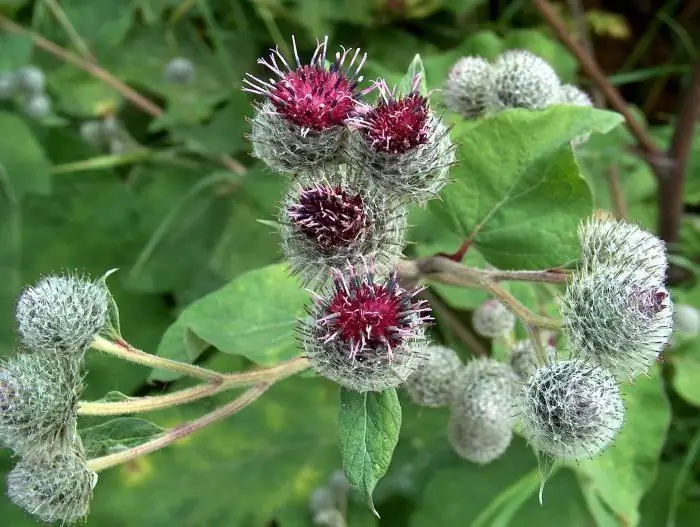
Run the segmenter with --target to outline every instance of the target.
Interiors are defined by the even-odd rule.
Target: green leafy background
[[[120,309],[122,333],[135,347],[228,372],[275,363],[298,354],[292,330],[309,296],[287,273],[272,222],[286,183],[252,158],[246,135],[252,99],[239,89],[245,72],[263,73],[255,61],[273,44],[288,49],[293,33],[305,57],[324,33],[347,46],[361,45],[369,54],[364,76],[399,83],[418,52],[430,91],[441,86],[451,65],[462,55],[478,55],[491,59],[506,49],[526,48],[549,60],[564,82],[578,82],[577,63],[519,1],[492,21],[486,0],[337,0],[128,0],[0,1],[0,12],[32,32],[19,34],[0,27],[0,73],[35,63],[45,71],[53,110],[47,118],[36,122],[22,115],[18,101],[0,101],[0,357],[16,348],[12,312],[20,288],[46,274],[77,269],[98,277],[111,268],[120,268],[108,281]],[[615,446],[599,457],[559,469],[546,484],[543,505],[538,504],[539,475],[534,454],[518,437],[503,458],[483,468],[462,460],[451,451],[445,437],[446,411],[417,408],[399,391],[401,428],[379,430],[397,443],[391,461],[373,467],[364,492],[351,495],[348,520],[350,526],[679,526],[698,524],[700,479],[696,458],[700,444],[700,340],[679,340],[649,378],[625,387],[627,422]],[[628,148],[634,143],[614,112],[560,106],[543,112],[511,111],[471,124],[450,116],[459,161],[440,200],[411,211],[408,257],[454,252],[468,235],[474,239],[464,263],[477,267],[536,269],[571,265],[576,259],[575,225],[595,208],[612,209],[606,174],[613,164],[621,174],[630,217],[652,229],[656,223],[655,183],[649,168]],[[199,527],[312,525],[306,504],[312,492],[340,467],[349,436],[339,440],[339,388],[308,373],[279,383],[246,410],[166,449],[101,474],[87,526],[133,525]],[[95,455],[140,443],[165,429],[197,417],[234,397],[231,392],[180,408],[114,421],[87,419],[82,424],[87,447]],[[96,400],[113,391],[134,396],[155,394],[192,384],[164,371],[151,371],[92,352],[84,398]],[[109,74],[162,107],[162,115],[148,115],[112,85],[36,47],[30,35],[36,33],[79,55],[87,50]],[[118,116],[126,153],[113,156],[79,137],[82,122],[109,115]],[[487,298],[479,291],[439,285],[430,290],[467,327],[470,312]],[[700,246],[700,219],[691,212],[684,218],[680,254],[695,277]],[[552,310],[552,289],[510,283],[507,288],[530,309]],[[182,85],[168,83],[162,72],[174,56],[187,56],[197,67],[193,82]],[[690,207],[700,203],[700,141],[694,141],[685,199]],[[456,348],[465,361],[473,355],[438,313],[432,337]],[[23,527],[38,524],[0,496],[1,525]],[[672,292],[676,301],[700,307],[700,291],[694,279]],[[596,132],[583,148],[571,149],[569,140],[591,129]],[[219,157],[230,156],[246,168],[244,174],[229,171]],[[671,125],[652,128],[658,141],[668,141]],[[12,468],[12,458],[0,451],[0,475]],[[370,493],[381,518],[374,517],[366,503]],[[433,91],[432,104],[440,109],[441,92]]]

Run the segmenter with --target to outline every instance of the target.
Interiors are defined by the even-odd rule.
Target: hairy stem
[[[527,277],[534,281],[548,281],[555,280],[559,283],[566,281],[566,275],[547,271],[488,271],[466,267],[445,257],[428,257],[412,261],[406,260],[400,261],[397,267],[400,276],[407,279],[415,279],[424,278],[442,283],[464,287],[477,287],[485,290],[504,304],[512,312],[526,324],[548,329],[561,329],[561,321],[557,320],[534,313],[521,303],[510,293],[497,284],[497,279],[504,279],[504,272],[507,277],[520,276]],[[545,279],[542,273],[552,274]]]
[[[98,335],[93,339],[92,346],[93,348],[125,360],[153,368],[164,369],[192,377],[216,383],[222,383],[225,379],[225,375],[218,372],[197,366],[165,358],[150,354],[136,348],[125,342],[113,342]]]
[[[119,93],[127,100],[146,113],[156,118],[163,114],[163,110],[155,103],[137,92],[103,68],[96,64],[72,53],[51,41],[15,23],[8,18],[0,14],[0,28],[12,33],[27,35],[36,46],[64,61],[84,71],[90,75],[102,81]],[[224,154],[218,158],[223,165],[234,173],[242,175],[248,171],[245,166],[229,156]]]
[[[297,357],[275,366],[242,373],[222,374],[224,381],[211,382],[161,395],[132,398],[125,401],[107,402],[80,401],[78,409],[79,415],[97,415],[101,416],[131,414],[146,412],[177,406],[215,395],[234,388],[252,385],[265,382],[276,382],[300,372],[308,368],[309,364],[307,358]]]
[[[88,460],[87,465],[90,470],[97,472],[128,462],[161,449],[213,423],[230,416],[236,413],[250,404],[258,398],[270,387],[272,383],[261,383],[249,389],[234,400],[195,420],[178,426],[170,430],[160,437],[124,451]]]

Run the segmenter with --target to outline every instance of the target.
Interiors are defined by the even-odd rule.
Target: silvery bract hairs
[[[615,377],[604,369],[581,361],[572,360],[553,363],[537,370],[523,386],[518,400],[521,429],[524,436],[535,449],[559,459],[577,459],[596,455],[609,445],[623,424],[624,406]]]
[[[514,371],[521,380],[526,380],[534,373],[538,366],[538,361],[535,346],[532,340],[526,339],[516,342],[510,354],[509,360]],[[545,345],[545,351],[548,362],[556,361],[557,349],[550,345]]]
[[[109,292],[103,284],[80,277],[70,276],[49,276],[24,290],[18,301],[15,314],[22,343],[30,350],[69,356],[80,357],[89,347],[93,339],[108,321]]]
[[[509,366],[489,358],[478,358],[468,363],[457,381],[453,398],[448,426],[448,439],[455,452],[465,459],[481,464],[489,463],[502,455],[508,447],[512,439],[512,431],[515,415],[513,410],[517,378]]]
[[[73,436],[76,424],[77,407],[79,396],[82,390],[82,380],[76,366],[70,362],[57,360],[54,356],[44,353],[17,354],[0,365],[0,406],[3,410],[0,414],[0,444],[12,449],[18,455],[28,455],[37,452],[45,454],[60,451]]]
[[[455,390],[456,382],[464,367],[462,361],[454,350],[443,346],[432,345],[427,347],[426,354],[427,358],[417,371],[409,377],[403,385],[413,402],[419,405],[433,408],[447,406],[451,401]]]
[[[455,148],[449,136],[449,130],[436,115],[430,112],[425,126],[427,130],[427,141],[406,152],[397,154],[374,150],[360,132],[355,131],[350,134],[348,150],[350,158],[385,192],[399,199],[419,204],[423,204],[436,197],[449,181],[449,169],[456,162]]]
[[[514,329],[516,321],[515,315],[508,310],[506,306],[494,299],[489,299],[480,305],[473,313],[472,318],[473,329],[481,336],[489,338],[496,338],[504,336]]]
[[[285,173],[297,173],[322,169],[337,164],[345,144],[347,131],[345,127],[337,126],[318,132],[307,130],[287,120],[276,112],[274,105],[269,100],[256,106],[250,138],[254,156],[260,159],[273,170]]]
[[[564,324],[563,330],[569,341],[572,358],[578,358],[607,369],[624,379],[632,379],[638,375],[647,373],[667,344],[671,336],[673,323],[673,305],[666,289],[653,278],[639,274],[638,270],[615,263],[607,267],[599,265],[594,271],[580,271],[572,276],[563,295],[559,298],[560,310]]]
[[[495,112],[510,108],[543,109],[557,102],[560,90],[560,81],[556,73],[548,63],[533,53],[522,50],[511,50],[503,53],[494,62],[492,68],[492,83],[489,95],[488,105],[490,111]]]
[[[616,265],[638,269],[641,274],[650,275],[660,283],[664,282],[668,264],[665,243],[649,232],[632,223],[617,219],[592,216],[579,225],[578,234],[581,251],[581,264],[584,269],[591,269],[599,265]]]
[[[365,261],[374,261],[377,273],[383,274],[390,271],[401,256],[404,244],[404,238],[407,226],[408,208],[404,203],[394,200],[376,188],[347,173],[344,165],[340,165],[334,173],[318,172],[314,176],[296,178],[289,187],[279,212],[282,251],[289,263],[292,274],[296,275],[304,286],[315,289],[324,285],[329,278],[331,269],[349,264],[358,265]],[[319,247],[312,238],[305,235],[299,224],[294,221],[295,207],[298,203],[300,194],[306,189],[322,187],[338,187],[349,195],[361,197],[365,226],[352,240],[326,248]],[[341,229],[348,219],[337,215],[329,207],[319,212],[318,224],[326,223],[328,227]]]
[[[481,57],[469,57],[461,57],[453,66],[448,75],[443,92],[443,102],[448,109],[468,119],[477,118],[485,113],[491,85],[491,66],[489,62]]]
[[[55,456],[47,457],[35,456],[21,459],[7,476],[7,495],[13,503],[42,521],[50,523],[56,522],[62,525],[75,523],[84,519],[89,512],[93,489],[97,482],[98,474],[89,470],[82,454],[69,449]]]

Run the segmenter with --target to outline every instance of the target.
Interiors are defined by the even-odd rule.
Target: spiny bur
[[[386,194],[356,179],[345,177],[345,169],[341,168],[344,175],[330,174],[328,179],[319,174],[312,178],[297,178],[289,187],[279,214],[281,229],[282,249],[289,262],[293,274],[297,275],[305,286],[318,286],[327,281],[331,269],[341,267],[348,264],[357,265],[366,260],[373,260],[378,273],[389,272],[398,260],[402,251],[407,219],[407,209],[405,205],[389,198]]]
[[[545,61],[538,56],[528,51],[522,50],[509,50],[500,55],[493,63],[488,105],[490,111],[496,112],[510,108],[543,109],[557,102],[560,91],[560,81],[554,69]]]
[[[417,371],[410,376],[403,385],[411,399],[418,405],[435,408],[445,406],[451,402],[457,380],[462,372],[464,365],[455,351],[447,347],[436,345],[430,345],[426,350],[426,359]]]
[[[513,410],[517,377],[509,366],[489,358],[479,358],[469,362],[456,383],[448,425],[448,440],[455,452],[463,458],[478,464],[486,464],[500,457],[507,449],[512,439],[515,414]]]
[[[15,94],[16,83],[15,78],[15,74],[11,72],[0,72],[0,101],[4,101],[12,99]]]
[[[610,444],[623,424],[624,406],[615,377],[605,369],[576,360],[558,362],[539,368],[522,387],[518,401],[522,434],[535,449],[560,459],[578,459],[597,455]]]
[[[514,371],[521,380],[526,380],[534,373],[538,366],[538,360],[536,350],[533,341],[529,339],[517,341],[511,351],[509,359],[512,367]],[[550,362],[555,361],[557,352],[556,348],[550,345],[546,345],[545,350],[547,361]]]
[[[490,299],[478,306],[472,315],[472,322],[474,330],[481,336],[489,338],[495,338],[502,337],[509,333],[514,329],[516,321],[516,316],[508,310],[506,306],[494,299]]]
[[[166,65],[165,72],[165,77],[168,82],[175,84],[185,84],[190,82],[194,79],[195,73],[195,67],[193,62],[189,59],[185,57],[175,57]]]
[[[98,476],[88,468],[82,453],[69,450],[52,457],[33,456],[21,459],[7,476],[7,495],[13,503],[40,520],[49,523],[72,524],[83,520],[89,512],[93,489],[97,482]]]
[[[397,386],[406,380],[420,365],[425,358],[426,339],[425,330],[431,320],[429,307],[426,302],[415,298],[420,290],[406,290],[400,286],[395,271],[384,277],[377,277],[370,263],[364,266],[350,267],[332,271],[333,282],[319,294],[315,293],[311,305],[307,307],[308,316],[299,322],[298,335],[313,369],[322,376],[334,381],[347,389],[359,392],[378,391]]]
[[[46,80],[43,71],[37,67],[29,65],[22,68],[17,71],[15,79],[15,86],[18,91],[27,96],[40,95],[44,93]]]
[[[62,363],[53,356],[40,352],[18,354],[8,359],[0,365],[0,406],[3,410],[0,414],[0,443],[20,455],[27,455],[39,452],[45,455],[59,451],[72,436],[75,426],[78,399],[82,389],[82,380],[79,373],[71,363]]]
[[[253,154],[275,171],[297,173],[336,164],[344,148],[347,133],[346,122],[354,114],[358,100],[363,93],[358,87],[362,79],[360,73],[367,55],[360,56],[360,50],[343,49],[335,54],[330,66],[326,65],[328,42],[327,37],[318,44],[309,64],[302,64],[293,40],[294,61],[290,64],[278,49],[272,50],[269,59],[259,59],[258,63],[268,68],[277,79],[266,80],[247,74],[243,90],[263,97],[264,101],[256,106],[250,138],[253,148]]]
[[[51,111],[51,101],[48,96],[41,94],[37,94],[25,99],[22,106],[22,110],[26,116],[32,119],[40,119],[47,116]]]
[[[455,162],[455,148],[449,137],[449,130],[429,107],[427,98],[419,93],[420,77],[416,74],[410,93],[400,96],[383,81],[376,83],[380,98],[374,107],[362,109],[350,122],[355,131],[350,136],[349,155],[384,191],[400,199],[421,204],[436,196],[448,182],[449,169]]]
[[[452,67],[446,80],[443,92],[443,102],[448,109],[467,119],[473,119],[481,116],[487,111],[489,96],[489,89],[491,85],[491,64],[482,57],[461,57]]]
[[[108,315],[109,292],[104,285],[80,276],[69,275],[65,276],[48,276],[23,291],[18,301],[15,314],[22,343],[30,350],[68,356],[81,357],[90,345],[93,339],[106,324]]]

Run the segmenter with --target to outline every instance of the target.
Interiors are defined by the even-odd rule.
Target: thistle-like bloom
[[[537,370],[523,386],[518,400],[519,412],[523,435],[536,450],[546,453],[556,458],[577,459],[596,455],[609,445],[623,424],[624,406],[615,377],[605,370],[581,361],[572,360],[553,363]]]
[[[448,182],[449,168],[455,161],[455,149],[449,137],[449,130],[429,108],[427,99],[419,93],[420,77],[416,75],[410,94],[399,97],[382,81],[377,84],[380,97],[378,104],[372,108],[366,108],[351,120],[356,129],[351,136],[349,149],[350,155],[384,191],[402,199],[422,204],[437,195]]]
[[[609,266],[617,266],[629,269],[636,269],[641,276],[650,276],[660,283],[664,283],[668,264],[665,243],[649,232],[632,223],[620,220],[594,215],[579,225],[578,234],[581,250],[581,265],[586,270],[591,270],[600,265]]]
[[[496,112],[510,108],[543,109],[557,102],[560,94],[560,81],[556,73],[548,63],[533,53],[522,50],[511,50],[503,53],[494,62],[492,68],[492,80],[488,107],[490,111]]]
[[[448,75],[443,92],[443,102],[448,109],[468,119],[474,119],[484,114],[487,109],[491,84],[491,64],[482,57],[461,57],[453,66]]]
[[[70,450],[52,457],[33,456],[21,459],[7,476],[7,495],[13,503],[40,520],[51,523],[72,524],[84,519],[89,512],[93,489],[97,482],[98,475],[89,469],[81,452]]]
[[[538,361],[535,346],[532,340],[521,340],[516,343],[511,351],[509,360],[514,371],[520,379],[525,381],[534,373],[538,366]],[[546,357],[549,363],[555,360],[557,352],[556,348],[550,345],[546,345],[545,348]]]
[[[81,277],[70,276],[49,276],[23,291],[18,301],[15,314],[22,343],[31,350],[67,356],[79,357],[88,349],[93,339],[108,322],[109,293],[104,285]]]
[[[462,361],[454,350],[443,346],[431,345],[426,350],[426,359],[417,371],[411,375],[403,385],[411,399],[418,405],[435,408],[446,406],[451,402],[455,389],[456,383],[463,369]]]
[[[333,284],[321,294],[315,294],[312,304],[307,307],[308,317],[300,322],[298,334],[313,369],[321,375],[357,392],[378,391],[400,385],[418,368],[425,357],[426,340],[425,329],[431,320],[429,307],[426,302],[415,298],[419,290],[406,290],[399,285],[395,271],[383,279],[377,279],[370,265],[360,269],[350,266],[345,269],[333,271]]]
[[[517,382],[517,377],[509,366],[489,358],[481,358],[470,361],[458,379],[454,394],[448,426],[448,440],[455,452],[464,458],[475,463],[486,464],[500,457],[507,449],[512,439],[512,430],[515,420],[514,406]]]
[[[606,266],[599,265],[592,271],[582,271],[573,275],[560,301],[560,310],[564,323],[564,332],[568,338],[572,357],[581,359],[609,370],[622,378],[631,378],[647,372],[669,341],[673,324],[673,306],[667,290],[654,278],[639,273],[637,269],[613,264]]]
[[[347,264],[357,265],[366,260],[373,261],[379,274],[391,270],[401,254],[407,222],[407,207],[402,203],[392,199],[372,186],[345,178],[314,178],[297,179],[290,186],[279,215],[283,251],[289,262],[293,273],[299,276],[305,286],[318,286],[328,279],[331,268],[339,268]]]
[[[479,335],[488,338],[496,338],[504,336],[514,329],[516,321],[516,317],[508,310],[506,306],[494,299],[489,299],[483,303],[473,312],[472,319],[473,328]]]
[[[265,97],[265,102],[257,107],[252,123],[251,139],[254,155],[276,170],[284,172],[296,172],[318,168],[335,161],[344,144],[346,133],[345,123],[356,109],[358,97],[364,93],[358,90],[358,85],[362,80],[360,73],[367,54],[360,56],[360,50],[344,49],[336,54],[330,67],[326,67],[328,36],[318,44],[309,64],[302,64],[293,39],[295,62],[290,65],[278,49],[274,50],[268,59],[259,59],[258,63],[267,67],[277,78],[266,81],[247,74],[244,90]]]
[[[61,450],[72,437],[75,428],[78,397],[82,389],[81,377],[77,371],[71,368],[71,364],[64,365],[46,353],[32,353],[15,355],[0,366],[0,444],[13,450],[18,455],[28,455],[37,452],[47,455]]]

